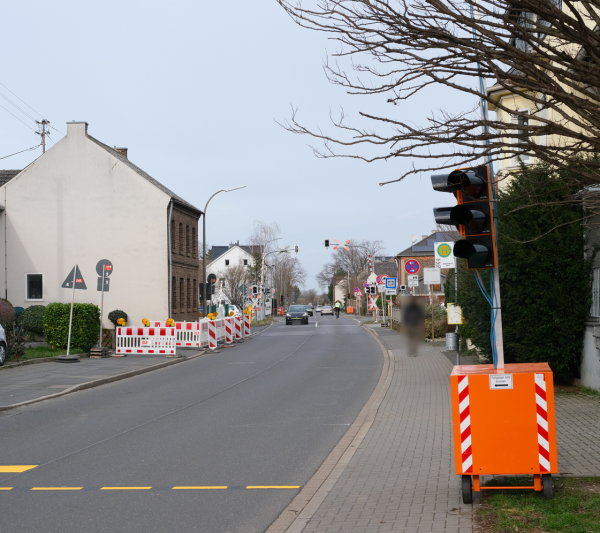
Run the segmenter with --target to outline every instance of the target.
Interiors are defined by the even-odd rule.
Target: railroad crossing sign
[[[420,269],[420,264],[417,260],[411,259],[405,263],[405,271],[409,274],[416,274]]]
[[[75,265],[66,278],[62,285],[62,288],[80,289],[84,290],[88,289],[86,285],[78,265]]]

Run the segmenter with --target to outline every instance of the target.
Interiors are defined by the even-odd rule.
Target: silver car
[[[321,316],[326,315],[332,315],[333,317],[334,312],[332,306],[330,306],[326,305],[321,308]]]
[[[4,363],[6,359],[7,353],[7,346],[6,335],[4,330],[2,326],[0,324],[0,365],[1,367]]]

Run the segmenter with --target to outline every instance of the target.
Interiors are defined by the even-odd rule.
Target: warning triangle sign
[[[84,280],[78,265],[75,265],[62,284],[62,288],[71,288],[87,290],[87,287]],[[74,287],[72,286],[74,282]]]

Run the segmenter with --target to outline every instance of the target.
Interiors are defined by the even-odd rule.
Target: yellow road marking
[[[245,487],[247,488],[245,489],[296,489],[300,488],[300,485],[291,485],[287,486],[277,485],[266,485],[262,486],[256,485],[250,485]]]
[[[229,488],[228,486],[174,486],[173,485],[172,490],[225,490]]]
[[[0,473],[19,473],[27,471],[35,468],[39,465],[0,465]]]
[[[33,487],[29,490],[34,491],[76,491],[81,490],[84,488],[82,487]]]
[[[132,486],[130,487],[101,487],[100,491],[101,490],[150,490],[153,488],[150,486]]]
[[[8,491],[13,490],[13,487],[0,487],[0,491]]]

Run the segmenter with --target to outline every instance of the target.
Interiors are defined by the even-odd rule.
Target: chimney
[[[86,136],[87,134],[88,123],[83,121],[72,121],[67,123],[67,136],[77,136],[81,135]]]
[[[113,147],[115,148],[113,149],[126,158],[128,157],[128,148],[124,147]]]

